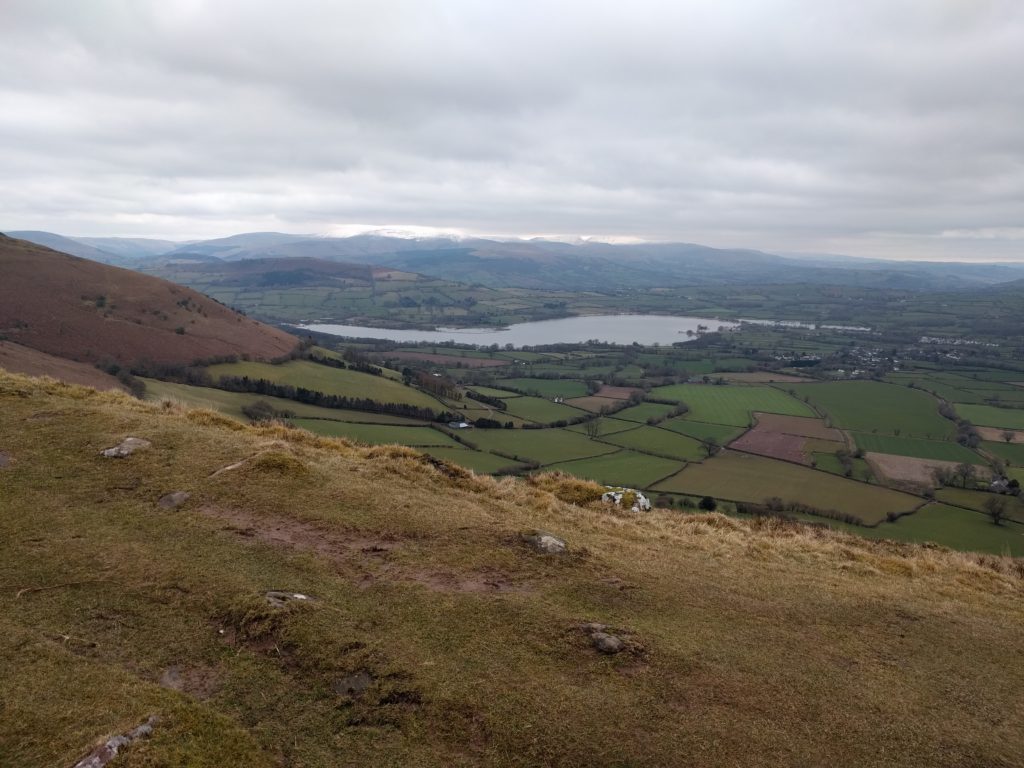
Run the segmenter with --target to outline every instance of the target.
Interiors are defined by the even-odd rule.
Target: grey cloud
[[[795,2],[559,2],[480,3],[472,0],[348,2],[263,0],[203,2],[5,0],[0,15],[0,227],[101,235],[210,236],[263,227],[309,232],[355,222],[449,226],[475,232],[628,235],[780,250],[832,251],[903,258],[1024,258],[1018,231],[1024,209],[1024,8],[1008,0],[912,0],[840,4]]]

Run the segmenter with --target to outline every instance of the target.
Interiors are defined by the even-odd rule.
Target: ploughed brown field
[[[746,452],[809,465],[811,450],[808,445],[809,440],[834,442],[837,448],[842,446],[843,437],[841,431],[826,426],[824,421],[820,419],[761,413],[756,413],[756,426],[742,435],[730,444],[731,448]]]
[[[124,364],[147,360],[155,363],[186,364],[202,359],[245,354],[257,359],[270,359],[288,354],[298,343],[293,335],[251,319],[195,291],[157,278],[64,254],[42,246],[0,235],[0,331],[7,339],[58,357],[89,363],[111,360]]]

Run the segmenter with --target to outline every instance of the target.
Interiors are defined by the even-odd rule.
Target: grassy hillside
[[[144,360],[160,363],[189,364],[196,360],[232,355],[247,355],[261,360],[287,355],[299,342],[288,333],[255,321],[191,289],[150,276],[61,253],[42,246],[0,235],[0,334],[10,340],[58,357],[90,363],[112,360],[124,365]]]
[[[98,743],[158,715],[152,738],[138,742],[118,757],[117,766],[778,766],[1012,766],[1024,751],[1024,666],[1013,662],[1024,654],[1024,572],[1019,561],[857,539],[819,529],[659,511],[637,517],[586,502],[590,486],[550,476],[527,480],[482,478],[403,448],[359,448],[292,429],[245,427],[217,413],[182,410],[0,373],[0,692],[0,763],[22,766],[71,766]],[[540,555],[519,542],[522,531],[549,530],[569,542],[566,555]],[[618,655],[598,654],[580,625],[599,621],[628,644]],[[130,435],[150,440],[153,446],[120,460],[98,454]],[[278,608],[267,603],[269,589],[309,595]],[[162,509],[156,500],[179,489],[192,495],[178,509]]]

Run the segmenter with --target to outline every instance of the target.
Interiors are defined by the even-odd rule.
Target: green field
[[[740,435],[745,431],[745,427],[737,427],[694,421],[684,417],[679,417],[662,422],[659,426],[699,440],[715,439],[723,446]]]
[[[846,469],[835,454],[830,452],[813,452],[812,457],[816,464],[816,469],[845,477]],[[873,474],[867,462],[863,459],[851,458],[852,478],[862,480],[873,477]]]
[[[957,414],[978,426],[986,426],[1015,429],[1024,429],[1024,409],[1014,409],[1000,408],[992,406],[956,403],[955,407]]]
[[[778,389],[768,386],[682,384],[656,388],[651,391],[651,396],[661,399],[670,399],[682,402],[689,406],[688,418],[717,424],[745,427],[750,423],[754,411],[787,415],[813,417],[817,415],[808,406]]]
[[[856,516],[869,526],[885,519],[888,512],[907,512],[922,502],[917,497],[878,486],[858,482],[793,464],[763,457],[729,452],[700,464],[689,464],[683,471],[656,486],[657,491],[703,495],[729,500],[762,503],[765,499],[777,496],[786,501],[797,501],[822,509],[832,509]]]
[[[1001,498],[1005,503],[1005,510],[1007,515],[1016,521],[1024,523],[1024,501],[1020,496],[998,495],[990,492],[959,488],[949,487],[940,489],[935,492],[936,499],[950,505],[964,507],[984,513],[986,502],[993,498]]]
[[[625,447],[677,459],[702,460],[705,456],[698,441],[692,438],[671,431],[650,426],[642,426],[636,429],[609,435],[601,438],[606,442]]]
[[[587,394],[587,386],[582,382],[573,380],[559,379],[514,378],[512,379],[504,379],[496,382],[498,386],[507,386],[530,393],[535,393],[542,397],[553,397],[557,396],[568,398],[583,396]]]
[[[628,407],[614,414],[615,418],[633,422],[644,423],[653,418],[660,418],[664,417],[673,410],[676,406],[657,403],[641,403],[635,406]]]
[[[539,397],[525,396],[506,401],[507,409],[503,413],[511,414],[525,420],[543,424],[548,424],[556,421],[572,419],[587,415],[587,412],[567,405],[555,403]],[[500,415],[493,417],[500,419]]]
[[[462,448],[432,447],[427,447],[420,449],[425,453],[440,459],[454,463],[482,474],[490,474],[506,468],[518,465],[511,460],[488,453]]]
[[[938,402],[925,392],[896,385],[870,381],[844,381],[818,384],[797,384],[785,385],[786,390],[793,390],[798,397],[804,397],[831,417],[834,426],[862,433],[897,435],[936,439],[946,438],[955,434],[955,424],[938,414]]]
[[[294,360],[280,365],[252,362],[241,362],[215,365],[207,369],[214,380],[220,376],[247,376],[253,379],[265,379],[280,384],[289,385],[341,396],[367,398],[384,403],[404,403],[437,411],[442,409],[440,402],[431,396],[384,376],[376,376],[351,370],[334,368],[302,360]]]
[[[977,453],[955,442],[926,440],[908,437],[859,433],[853,433],[857,446],[864,451],[890,454],[927,459],[972,463],[979,463],[983,460]]]
[[[305,404],[286,399],[255,394],[230,392],[207,387],[200,387],[148,379],[143,379],[146,385],[146,398],[151,400],[172,399],[191,407],[213,409],[243,421],[249,421],[242,412],[242,407],[258,402],[267,402],[279,411],[288,411],[299,417],[386,424],[401,424],[410,425],[423,423],[415,420],[391,415],[341,409],[334,409]]]
[[[602,437],[624,431],[636,429],[639,423],[620,420],[614,417],[601,417],[591,422],[573,425],[566,429],[586,435],[589,424],[596,424],[598,429],[597,436]]]
[[[430,427],[400,426],[377,424],[363,424],[304,418],[296,418],[290,420],[294,425],[323,436],[348,438],[361,442],[374,445],[385,444],[401,444],[415,447],[426,446],[442,446],[455,447],[459,444],[444,433]]]
[[[623,450],[616,453],[558,464],[547,469],[558,470],[607,485],[618,485],[637,488],[645,488],[680,469],[680,462],[642,454],[627,450]]]
[[[481,394],[505,400],[521,397],[518,393],[506,390],[483,386],[472,385],[467,388]]]
[[[463,433],[463,437],[484,450],[501,452],[510,456],[518,456],[524,460],[534,460],[542,464],[567,461],[611,452],[617,450],[614,446],[602,444],[591,440],[581,434],[566,429],[486,430],[478,430],[467,433]]]
[[[1024,466],[1024,443],[1010,443],[991,441],[986,441],[981,444],[981,448],[1001,458],[1010,464],[1018,466]]]
[[[900,517],[895,523],[884,523],[873,529],[869,529],[863,534],[873,538],[883,538],[913,542],[933,542],[958,550],[976,551],[1018,557],[1024,556],[1024,525],[1010,522],[997,527],[983,514],[933,502],[913,514]],[[856,530],[859,534],[863,529]]]

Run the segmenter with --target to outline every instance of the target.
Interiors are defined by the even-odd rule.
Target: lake
[[[696,335],[687,335],[687,331],[697,332],[700,325],[712,331],[722,328],[736,328],[736,323],[716,319],[655,315],[620,315],[584,316],[515,324],[503,329],[481,328],[442,328],[434,331],[400,330],[358,326],[315,323],[297,326],[311,331],[347,337],[385,339],[403,343],[452,341],[462,344],[489,346],[495,343],[503,347],[509,344],[518,347],[565,343],[580,343],[593,340],[625,345],[636,343],[644,345],[665,345],[692,340]]]

